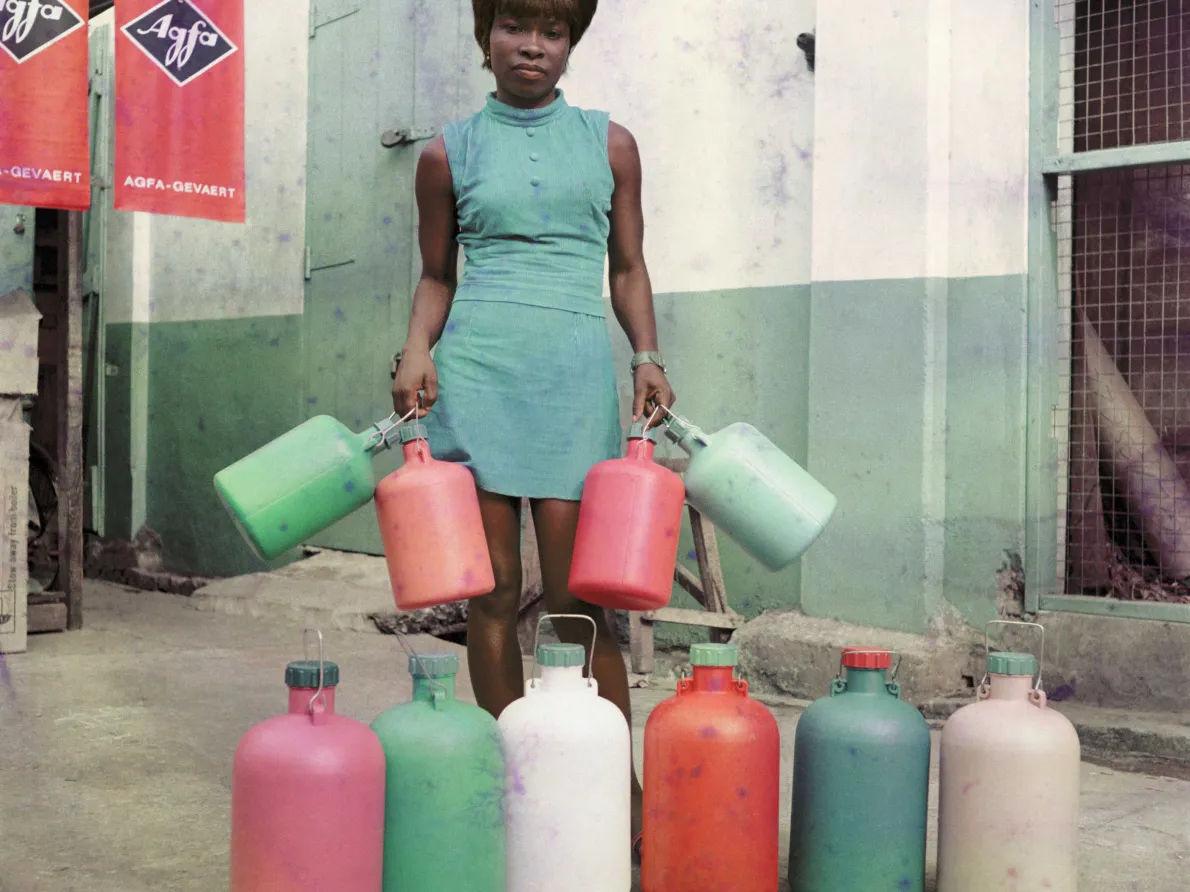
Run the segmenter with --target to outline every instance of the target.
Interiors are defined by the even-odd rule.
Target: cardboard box
[[[7,395],[34,394],[38,393],[38,332],[41,316],[26,290],[17,290],[0,297],[0,394]]]
[[[0,399],[0,653],[21,653],[27,649],[27,574],[28,570],[27,547],[29,495],[28,482],[29,428],[21,419],[19,400]]]

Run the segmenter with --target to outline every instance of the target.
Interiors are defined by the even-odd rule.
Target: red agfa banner
[[[91,188],[89,166],[88,108],[88,8],[85,0],[0,0],[0,203],[84,211],[90,206]]]
[[[118,0],[115,7],[117,20],[115,121],[115,174],[114,193],[115,209],[234,222],[245,221],[243,0]]]

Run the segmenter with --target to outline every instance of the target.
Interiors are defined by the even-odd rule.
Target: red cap
[[[843,648],[842,662],[845,668],[880,670],[888,670],[891,665],[891,655],[889,651],[877,648],[853,646]]]

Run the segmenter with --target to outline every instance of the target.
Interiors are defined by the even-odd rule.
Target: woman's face
[[[570,50],[569,27],[564,21],[539,18],[522,18],[501,14],[495,19],[490,39],[491,65],[498,89],[511,97],[531,104],[552,99],[556,86],[565,70]]]

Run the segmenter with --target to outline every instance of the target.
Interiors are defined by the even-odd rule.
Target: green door
[[[357,431],[391,413],[390,360],[403,341],[419,262],[415,249],[416,212],[413,187],[416,160],[426,142],[445,124],[479,105],[485,83],[471,34],[470,0],[313,0],[310,34],[310,115],[308,144],[305,339],[305,402],[307,415],[330,414]],[[343,550],[381,553],[373,507],[369,505],[313,540],[312,544]],[[376,461],[377,478],[397,467],[397,456],[387,452]]]

